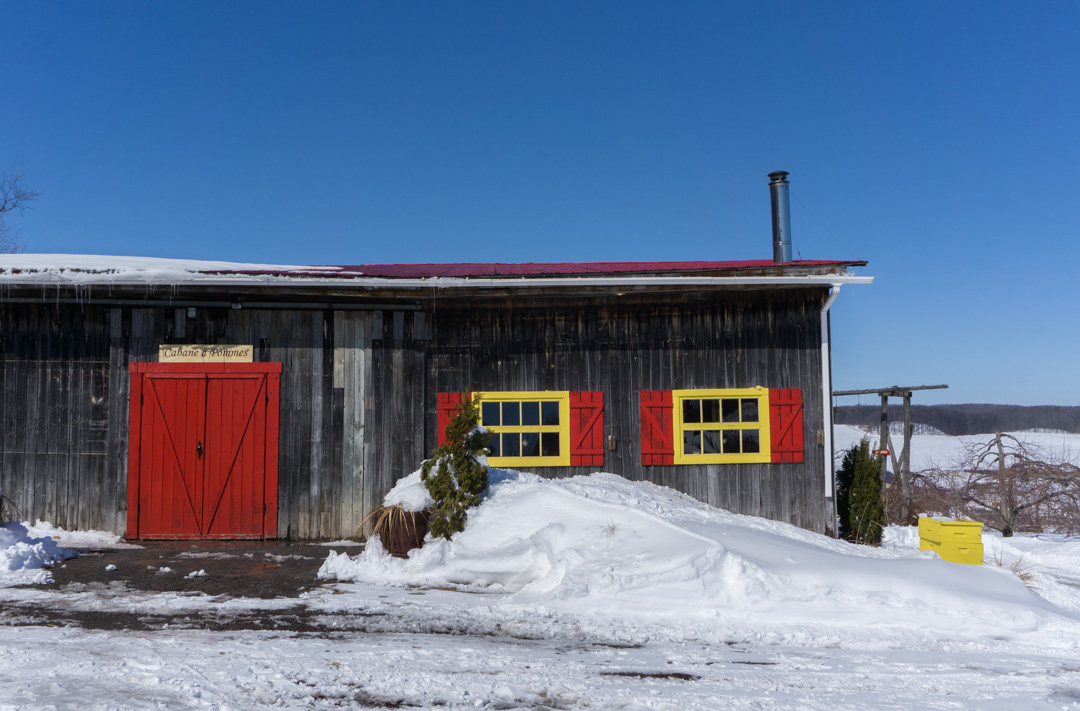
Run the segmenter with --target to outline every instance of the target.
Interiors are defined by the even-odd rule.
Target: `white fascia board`
[[[85,274],[74,276],[52,272],[42,272],[37,274],[0,275],[0,285],[15,286],[45,285],[54,286],[253,286],[320,286],[361,290],[384,289],[417,289],[536,288],[683,286],[780,286],[790,287],[833,286],[847,284],[865,285],[873,283],[873,277],[844,275],[770,276],[645,276],[601,277],[433,278],[419,279],[397,278],[343,278],[295,277],[272,275],[222,275],[204,276],[192,274],[186,278],[140,278],[134,275]]]

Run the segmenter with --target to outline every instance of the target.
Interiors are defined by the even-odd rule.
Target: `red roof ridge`
[[[355,278],[360,277],[398,279],[524,277],[563,276],[618,274],[661,274],[674,275],[695,272],[758,270],[766,269],[775,270],[822,267],[857,267],[867,265],[863,260],[799,260],[778,265],[770,259],[716,261],[701,260],[687,261],[599,262],[489,262],[335,265],[312,266],[310,272],[303,268],[279,271],[214,271],[220,273],[265,274],[287,276],[318,276],[328,278]]]

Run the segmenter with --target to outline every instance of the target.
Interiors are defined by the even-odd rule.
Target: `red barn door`
[[[128,511],[128,538],[214,539],[271,538],[276,536],[278,415],[280,363],[249,363],[171,364],[141,363],[132,365]]]

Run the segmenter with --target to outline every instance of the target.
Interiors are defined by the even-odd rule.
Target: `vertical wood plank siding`
[[[112,530],[122,527],[126,483],[120,488],[112,472],[117,462],[126,467],[126,448],[116,457],[116,440],[108,425],[112,414],[110,386],[113,367],[110,357],[108,321],[110,314],[100,308],[67,309],[54,306],[31,304],[16,309],[0,306],[0,390],[3,394],[0,440],[0,486],[26,520],[39,518],[72,528],[96,527]],[[86,511],[81,504],[90,500],[99,511]]]
[[[156,361],[160,343],[225,344],[254,344],[256,361],[283,362],[279,459],[279,538],[300,539],[338,537],[349,531],[356,512],[343,513],[342,446],[343,388],[335,396],[333,384],[334,320],[332,311],[271,311],[198,308],[196,318],[188,320],[185,309],[155,308],[107,308],[90,305],[0,304],[0,391],[3,395],[0,437],[0,487],[19,509],[22,519],[44,519],[64,528],[126,531],[128,471],[129,362]]]
[[[128,363],[156,360],[159,344],[253,344],[256,361],[281,362],[278,538],[331,538],[350,534],[398,478],[415,470],[437,441],[437,393],[470,389],[602,391],[605,436],[614,438],[616,451],[605,451],[603,467],[537,468],[545,476],[564,477],[600,469],[674,488],[715,505],[823,531],[832,517],[823,493],[823,462],[816,435],[821,428],[820,311],[824,289],[649,296],[627,304],[618,298],[442,300],[423,310],[343,311],[197,308],[193,319],[184,308],[0,303],[0,484],[26,519],[42,518],[67,528],[124,531],[127,515]],[[692,466],[642,466],[640,449],[640,390],[745,387],[800,388],[804,399],[805,463]]]
[[[792,291],[731,293],[699,299],[685,298],[623,306],[612,300],[569,306],[565,302],[533,300],[526,306],[491,303],[459,310],[441,304],[429,318],[433,330],[425,385],[430,402],[425,413],[426,452],[436,445],[436,393],[475,390],[575,390],[604,392],[606,436],[614,437],[616,450],[606,452],[602,470],[680,490],[694,497],[732,511],[785,521],[812,530],[825,532],[833,516],[825,501],[823,452],[817,445],[817,431],[823,428],[820,359],[820,309],[825,294]],[[703,388],[739,388],[755,386],[801,389],[804,400],[804,439],[808,447],[805,463],[749,464],[701,466],[645,466],[641,464],[639,391]],[[419,423],[402,413],[388,413],[392,417],[375,419],[374,442],[401,436],[393,430],[419,431]],[[396,477],[415,468],[415,459],[386,466],[380,461],[370,473],[388,487]],[[529,469],[548,477],[565,477],[602,469],[598,467],[542,467]],[[387,357],[376,355],[375,385],[394,376],[383,368]],[[413,383],[404,399],[415,402],[419,383]]]

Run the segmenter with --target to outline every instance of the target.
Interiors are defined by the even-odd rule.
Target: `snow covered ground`
[[[15,522],[0,523],[0,584],[37,583],[47,583],[52,581],[48,570],[57,562],[74,557],[74,553],[60,547],[52,537],[42,536],[36,531],[31,532],[28,526]]]
[[[717,511],[670,490],[603,474],[554,481],[496,469],[488,496],[453,542],[431,542],[406,560],[388,558],[373,544],[362,553],[329,551],[320,575],[339,581],[292,598],[265,600],[137,591],[114,585],[57,590],[47,585],[0,587],[0,610],[9,615],[34,604],[199,620],[199,614],[271,616],[300,608],[320,622],[320,631],[203,630],[192,624],[122,632],[32,624],[0,625],[0,709],[522,708],[535,709],[1080,709],[1080,539],[985,537],[988,566],[958,566],[919,551],[913,529],[889,529],[883,548],[858,547],[770,521]],[[1043,597],[1031,592],[1010,569],[1020,559]]]
[[[991,441],[995,435],[988,434],[960,436],[942,435],[917,435],[912,436],[910,465],[913,472],[953,465],[962,459],[964,450],[972,445],[985,444]],[[1043,452],[1047,459],[1069,461],[1080,466],[1080,434],[1057,432],[1044,432],[1024,431],[1010,434],[1039,452]],[[867,433],[850,425],[837,425],[834,430],[836,451],[839,459],[846,450],[867,436],[873,449],[878,449],[879,436],[875,432]],[[903,444],[902,436],[892,435],[891,439],[898,456]]]

